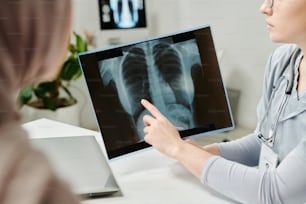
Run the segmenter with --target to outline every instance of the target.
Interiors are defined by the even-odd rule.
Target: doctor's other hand
[[[149,144],[162,153],[170,157],[175,158],[177,152],[182,144],[185,143],[181,138],[177,129],[155,106],[148,101],[142,98],[141,103],[152,115],[146,115],[143,117],[144,127],[144,140]]]

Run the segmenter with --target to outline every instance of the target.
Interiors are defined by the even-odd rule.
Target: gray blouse
[[[294,69],[293,82],[293,86],[291,94],[286,95],[285,90],[289,83],[292,66],[288,63],[294,52],[297,48],[296,45],[282,45],[271,54],[266,67],[263,90],[263,94],[257,107],[258,124],[254,132],[240,139],[225,143],[218,144],[222,157],[215,156],[208,160],[203,170],[201,179],[203,183],[209,186],[219,192],[237,201],[244,203],[262,203],[267,204],[272,203],[297,204],[306,202],[306,91],[297,91],[298,71],[299,64],[304,54],[301,51],[293,60]],[[257,135],[261,134],[266,138],[274,138],[274,142],[271,148],[278,156],[279,160],[279,164],[276,168],[265,171],[261,171],[257,168],[259,160],[262,141]],[[281,70],[285,70],[282,75],[278,74]]]

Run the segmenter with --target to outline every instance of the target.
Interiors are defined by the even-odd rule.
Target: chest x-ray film
[[[153,103],[178,129],[182,137],[201,136],[232,129],[234,126],[226,92],[222,79],[219,67],[210,27],[206,26],[191,30],[109,48],[80,54],[79,58],[84,74],[98,122],[109,157],[112,158],[136,151],[150,146],[144,142],[143,123],[143,116],[148,113],[140,103],[140,99],[146,99]]]

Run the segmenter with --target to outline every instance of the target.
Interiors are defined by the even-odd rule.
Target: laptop
[[[143,123],[143,116],[148,113],[140,104],[141,99],[146,99],[153,103],[178,129],[181,137],[197,137],[234,129],[234,124],[227,93],[220,70],[210,26],[205,25],[200,27],[130,43],[82,53],[79,54],[79,60],[92,102],[92,107],[95,113],[107,152],[110,159],[123,156],[150,146],[144,142]]]
[[[102,151],[94,136],[73,136],[69,137],[34,138],[30,140],[33,146],[45,153],[45,154],[51,163],[57,174],[71,186],[73,192],[84,197],[88,197],[103,196],[113,194],[119,191],[119,188],[107,161],[107,160]]]

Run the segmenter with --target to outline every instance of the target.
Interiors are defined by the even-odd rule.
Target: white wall
[[[270,41],[266,30],[264,16],[259,13],[259,8],[262,1],[226,0],[147,0],[146,2],[149,28],[138,32],[132,32],[132,30],[126,30],[120,33],[112,31],[108,32],[100,32],[98,12],[98,0],[74,0],[74,28],[77,32],[82,33],[84,29],[93,32],[97,35],[98,48],[108,46],[108,41],[111,36],[120,37],[120,43],[136,40],[167,33],[174,32],[206,24],[211,25],[214,33],[214,39],[219,55],[220,64],[224,80],[227,87],[241,90],[241,93],[237,116],[238,124],[248,127],[254,127],[256,124],[256,105],[260,96],[262,88],[262,82],[265,63],[269,54],[275,47]],[[91,110],[88,105],[84,102],[81,120],[81,125],[88,128],[94,127],[94,120]],[[82,80],[78,86],[83,89],[84,85]]]

